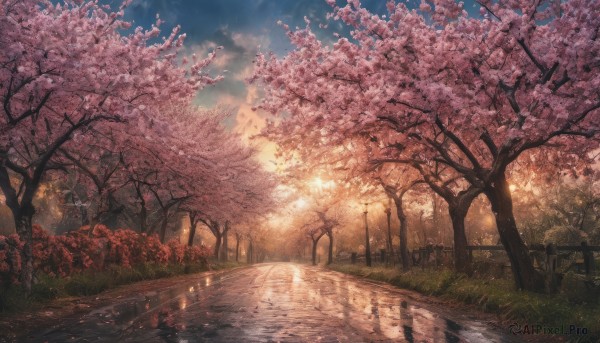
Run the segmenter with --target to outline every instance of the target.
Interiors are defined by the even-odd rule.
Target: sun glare
[[[321,192],[325,190],[330,190],[334,188],[335,188],[335,182],[331,180],[327,181],[322,180],[320,177],[317,177],[312,180],[309,183],[312,189],[315,191]]]
[[[308,203],[307,203],[306,199],[302,198],[299,198],[295,203],[296,207],[300,209],[304,208],[306,207]]]

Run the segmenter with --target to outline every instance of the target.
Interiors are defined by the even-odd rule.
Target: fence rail
[[[588,246],[585,242],[578,246],[559,245],[549,244],[545,246],[541,244],[537,244],[529,246],[530,255],[537,265],[537,267],[545,272],[553,274],[556,273],[556,269],[561,265],[564,255],[558,252],[578,253],[582,253],[584,259],[576,259],[567,269],[573,268],[579,272],[587,274],[591,274],[595,272],[594,259],[594,253],[600,252],[600,246]],[[440,266],[452,256],[454,249],[451,247],[428,245],[428,246],[416,248],[411,252],[412,264],[416,266]],[[381,251],[372,253],[372,262],[379,263],[394,264],[398,262],[398,256],[392,256],[383,249]],[[502,245],[469,245],[467,250],[472,260],[474,251],[506,251]],[[342,258],[342,260],[350,258],[351,263],[355,263],[366,260],[364,254],[353,253],[346,258]],[[510,263],[508,262],[505,267],[510,268]]]
[[[600,246],[566,246],[560,245],[555,247],[555,249],[561,251],[570,251],[583,252],[587,251],[600,252]],[[467,246],[467,250],[474,251],[499,251],[497,250],[505,251],[504,247],[501,245],[478,245],[476,246]],[[542,245],[533,245],[527,248],[531,251],[545,251],[547,247]],[[448,249],[452,250],[452,248],[444,248]],[[426,249],[424,248],[418,248],[421,249]]]

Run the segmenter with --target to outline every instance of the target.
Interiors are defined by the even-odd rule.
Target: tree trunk
[[[410,269],[410,263],[408,250],[407,245],[407,217],[403,209],[403,200],[401,196],[399,197],[394,197],[394,201],[396,206],[397,212],[397,216],[399,220],[399,228],[400,250],[400,254],[402,265],[403,270],[406,271]]]
[[[81,226],[89,225],[90,222],[88,212],[86,207],[82,205],[77,207],[79,207],[79,209],[81,217]]]
[[[467,241],[465,229],[465,219],[470,203],[466,206],[462,206],[449,204],[449,213],[452,221],[454,241],[454,264],[456,271],[471,275],[472,273],[471,265],[467,249]]]
[[[147,211],[144,198],[141,192],[140,186],[136,186],[136,192],[140,201],[140,232],[143,233],[147,232]]]
[[[385,212],[386,213],[387,221],[387,239],[388,257],[386,260],[386,265],[394,264],[394,252],[392,240],[391,227],[391,209],[388,203],[388,207]]]
[[[96,215],[91,217],[88,223],[90,227],[90,235],[91,235],[98,224],[100,224],[100,214]]]
[[[168,213],[164,213],[161,221],[160,232],[160,239],[161,243],[165,243],[166,234],[166,230],[168,225]]]
[[[239,252],[240,240],[240,236],[236,234],[236,251],[235,260],[237,264],[239,261]]]
[[[252,242],[251,238],[248,243],[248,248],[246,254],[247,260],[247,264],[252,264],[253,260],[252,258],[253,254],[253,249]]]
[[[329,243],[328,258],[327,264],[329,265],[333,263],[333,232],[331,231],[330,230],[327,234],[327,235],[329,239]]]
[[[222,237],[220,232],[216,231],[212,233],[216,234],[215,235],[216,240],[213,254],[216,259],[218,259],[222,241]]]
[[[95,227],[100,223],[99,218],[99,216],[93,216],[89,221],[89,227],[88,236],[91,237],[93,236],[93,232]]]
[[[229,229],[228,224],[225,224],[222,234],[222,245],[220,255],[220,261],[228,261],[228,231]]]
[[[313,238],[313,240],[312,257],[313,266],[316,266],[317,264],[317,243],[319,243],[319,239],[314,240]]]
[[[517,289],[522,289],[532,291],[538,291],[543,289],[543,285],[542,280],[538,278],[527,248],[519,234],[514,217],[512,199],[508,183],[503,173],[493,179],[485,187],[484,191],[490,202],[496,220],[498,232],[502,243],[506,251],[511,263],[511,267]]]
[[[20,280],[27,294],[31,293],[33,278],[33,250],[32,219],[35,213],[35,208],[33,205],[33,198],[39,186],[39,182],[24,183],[24,191],[19,203],[19,197],[16,191],[12,186],[8,172],[4,165],[0,163],[0,187],[5,198],[6,205],[11,211],[15,225],[15,228],[20,240],[24,242],[23,250],[21,252],[21,267]]]
[[[423,219],[423,215],[424,215],[423,211],[421,211],[420,216],[420,226],[422,229],[422,238],[423,236],[422,242],[422,246],[424,246],[428,244],[428,240],[427,229]]]
[[[20,240],[25,243],[21,252],[21,269],[20,280],[27,294],[31,293],[33,278],[33,255],[32,218],[35,210],[32,204],[27,204],[18,212],[21,212],[14,217],[16,230]]]
[[[433,231],[438,233],[437,234],[438,238],[438,242],[442,242],[443,244],[443,235],[441,235],[440,222],[440,215],[438,198],[436,194],[437,193],[432,193],[432,212],[433,210],[432,217]]]
[[[143,205],[142,205],[140,213],[140,231],[141,233],[145,233],[147,230],[147,211],[145,206]]]
[[[465,229],[465,218],[474,199],[482,192],[481,188],[472,186],[455,194],[448,186],[440,185],[431,179],[428,174],[423,174],[431,189],[444,200],[447,204],[452,223],[454,251],[454,262],[455,270],[470,275],[472,274],[471,263],[467,249],[467,241]],[[434,212],[439,206],[434,194]],[[439,228],[435,228],[440,232]]]
[[[313,266],[317,265],[317,247],[320,237],[319,237],[315,239],[312,239],[312,264]]]
[[[465,224],[465,218],[474,199],[481,193],[481,189],[473,187],[471,187],[466,190],[462,191],[456,196],[449,195],[448,197],[441,196],[447,202],[448,206],[449,214],[451,218],[454,240],[454,263],[456,271],[465,273],[468,275],[472,275],[472,267],[470,257],[467,248],[468,242],[466,237]]]
[[[188,239],[187,245],[190,247],[192,247],[194,242],[194,238],[196,233],[196,224],[194,223],[195,224],[191,224],[190,227]]]
[[[368,212],[366,211],[364,212],[365,230],[365,240],[366,238],[365,245],[365,250],[366,266],[370,267],[372,265],[371,260],[371,259],[370,238],[368,226],[368,221],[367,216]]]

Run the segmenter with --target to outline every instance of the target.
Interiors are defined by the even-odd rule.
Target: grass
[[[246,264],[233,261],[228,261],[226,262],[221,262],[213,264],[211,264],[211,270],[219,270],[235,268]]]
[[[37,282],[33,285],[31,294],[27,295],[18,285],[7,288],[0,288],[0,315],[35,309],[53,299],[70,296],[85,296],[94,295],[106,290],[144,280],[151,280],[201,272],[208,270],[220,270],[241,266],[234,262],[223,262],[221,263],[210,263],[210,268],[199,264],[189,265],[166,265],[144,264],[128,268],[113,266],[104,271],[87,271],[64,278],[56,278],[45,275],[40,275]]]
[[[455,273],[449,270],[430,270],[414,269],[408,272],[404,273],[397,269],[381,267],[370,267],[346,264],[333,264],[328,267],[340,272],[391,284],[401,288],[413,290],[426,295],[437,296],[445,300],[457,301],[465,304],[474,305],[485,312],[498,314],[502,320],[511,321],[526,324],[538,324],[549,327],[556,327],[573,325],[588,328],[588,336],[578,336],[581,342],[597,342],[600,338],[600,300],[597,293],[586,293],[585,289],[577,287],[572,274],[566,274],[562,284],[564,289],[561,293],[551,295],[515,290],[513,283],[509,280],[501,279],[469,278],[464,275]]]

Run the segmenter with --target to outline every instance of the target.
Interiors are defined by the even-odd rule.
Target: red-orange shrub
[[[0,282],[3,284],[9,284],[18,283],[19,275],[21,268],[21,257],[20,253],[24,245],[16,234],[5,236],[0,235]]]
[[[103,270],[112,265],[130,267],[137,264],[150,263],[165,265],[169,263],[181,264],[186,263],[206,263],[207,258],[210,254],[210,249],[203,247],[187,247],[176,240],[172,240],[165,244],[161,243],[156,235],[140,234],[128,229],[120,229],[113,231],[103,225],[97,225],[90,233],[90,226],[85,226],[64,235],[53,235],[38,225],[33,225],[33,243],[34,269],[55,277],[67,277],[73,273],[91,269],[98,270]],[[5,285],[18,283],[18,277],[21,270],[21,253],[24,244],[17,235],[4,236],[0,235],[0,285]]]

